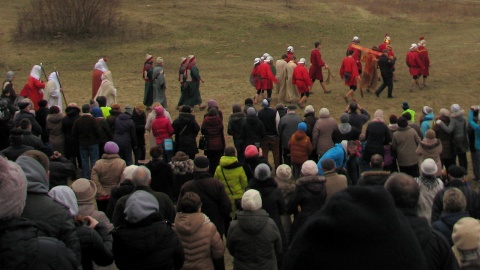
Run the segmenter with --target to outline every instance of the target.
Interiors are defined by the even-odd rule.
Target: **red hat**
[[[421,36],[419,39],[420,41],[425,39],[424,36]]]
[[[259,153],[257,147],[253,145],[248,145],[246,148],[244,153],[245,157],[246,158],[250,158],[258,155]]]

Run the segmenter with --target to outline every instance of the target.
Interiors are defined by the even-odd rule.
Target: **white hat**
[[[412,44],[411,45],[410,50],[413,50],[418,48],[418,45],[414,43]]]
[[[242,207],[244,210],[248,210],[253,211],[258,210],[262,208],[262,199],[260,194],[257,190],[253,189],[249,189],[243,194],[241,202]]]
[[[294,52],[294,50],[293,46],[288,46],[287,48],[287,52]]]
[[[352,41],[357,42],[361,41],[360,40],[358,36],[354,36]]]
[[[305,63],[306,61],[306,59],[305,58],[301,58],[298,62],[299,63]]]
[[[437,172],[438,168],[434,160],[430,158],[426,158],[421,164],[421,170],[423,174],[428,175],[433,175]]]
[[[271,56],[268,56],[267,59],[268,61],[272,61],[275,59]]]
[[[261,59],[259,58],[255,58],[254,61],[254,65],[258,64],[259,62],[260,64]]]
[[[322,117],[329,117],[330,115],[330,113],[328,109],[326,108],[321,108],[319,112],[319,116]]]
[[[148,61],[153,59],[153,56],[149,54],[146,54],[145,60]]]
[[[310,160],[306,160],[302,165],[301,170],[301,174],[304,176],[308,176],[317,175],[318,173],[318,168],[317,164],[314,161]]]
[[[460,107],[458,104],[455,104],[451,105],[451,112],[454,113],[459,112],[461,108]]]
[[[314,112],[314,109],[312,105],[307,105],[304,110],[305,114],[306,113]]]
[[[262,57],[265,59],[267,59],[270,55],[268,53],[264,53]]]

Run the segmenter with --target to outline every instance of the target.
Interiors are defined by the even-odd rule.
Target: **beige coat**
[[[337,192],[345,189],[348,187],[346,175],[340,175],[334,171],[330,171],[332,172],[327,172],[324,174],[326,181],[326,189],[327,195],[325,203],[327,203],[332,196]]]
[[[193,270],[195,269],[210,270],[214,269],[212,258],[216,259],[221,258],[224,254],[224,244],[215,226],[206,215],[200,212],[194,213],[184,213],[178,212],[175,219],[175,229],[183,247],[185,255],[183,270]]]
[[[63,113],[60,113],[56,114],[51,114],[47,115],[46,122],[46,129],[48,133],[49,137],[48,136],[49,142],[52,146],[53,150],[60,152],[62,155],[65,154],[65,139],[62,127],[63,127],[62,122],[64,115]]]
[[[397,157],[398,165],[403,167],[412,166],[418,163],[418,158],[413,154],[416,150],[421,140],[417,133],[414,129],[409,126],[403,128],[399,127],[397,131],[393,133],[392,145],[392,149],[397,152]]]
[[[107,100],[106,106],[111,108],[111,105],[116,103],[117,91],[115,87],[114,86],[112,73],[110,71],[106,71],[103,75],[103,79],[96,95],[94,98],[95,99],[99,96],[105,96]]]
[[[103,196],[110,195],[111,188],[117,186],[120,182],[123,172],[126,166],[125,161],[120,158],[118,154],[103,154],[102,158],[98,160],[92,168],[91,179],[97,186],[97,198]]]
[[[281,59],[276,61],[276,73],[277,71],[276,77],[278,81],[278,82],[275,87],[278,95],[278,102],[281,103],[285,103],[285,99],[287,92],[287,63],[285,60]]]
[[[286,66],[286,72],[287,76],[286,81],[286,88],[287,92],[286,101],[298,101],[299,99],[299,94],[297,90],[295,85],[293,84],[292,83],[293,72],[296,66],[295,62],[293,60],[289,62],[288,62]]]
[[[337,128],[337,123],[335,119],[329,116],[321,116],[316,122],[313,128],[312,133],[312,140],[313,148],[316,149],[318,155],[321,156],[331,148],[335,145],[334,144],[332,137],[333,130]]]
[[[421,141],[416,150],[416,153],[419,158],[419,168],[421,164],[425,159],[430,158],[434,160],[435,161],[438,168],[437,172],[436,172],[435,176],[441,176],[442,172],[442,166],[440,158],[440,154],[442,153],[442,145],[439,139],[428,139],[426,138]]]

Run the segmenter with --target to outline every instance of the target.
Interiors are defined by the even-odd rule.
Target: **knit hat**
[[[271,172],[270,168],[267,164],[263,163],[260,163],[255,169],[254,173],[254,177],[259,180],[261,181],[265,180],[270,177],[271,177]]]
[[[432,140],[436,138],[436,134],[434,130],[428,129],[430,130],[427,130],[425,134],[425,138]]]
[[[20,217],[23,211],[25,205],[26,199],[27,181],[24,173],[20,167],[15,163],[0,156],[0,220],[11,219],[11,218]]]
[[[304,110],[305,113],[309,113],[314,112],[314,109],[312,105],[307,105]]]
[[[130,105],[126,105],[125,108],[125,113],[129,113],[127,114],[132,115],[133,114],[133,110],[131,106]]]
[[[452,239],[454,243],[454,246],[460,250],[475,250],[479,248],[480,240],[480,223],[477,219],[470,217],[464,217],[457,221],[454,225],[452,235]]]
[[[18,106],[20,110],[22,110],[26,108],[27,106],[31,105],[30,103],[25,101],[26,100],[22,100],[22,101],[18,103]]]
[[[159,212],[159,204],[156,198],[151,194],[143,190],[137,190],[127,199],[124,212],[126,220],[131,223],[137,223],[141,221],[152,214]]]
[[[128,165],[123,171],[122,175],[122,179],[127,180],[133,180],[133,173],[136,168],[138,168],[138,166],[136,165]]]
[[[256,114],[255,108],[251,107],[250,106],[247,110],[247,116],[255,116]]]
[[[172,160],[177,161],[185,161],[189,159],[189,156],[185,153],[182,151],[177,151],[177,152],[173,158],[172,159]]]
[[[93,117],[97,118],[99,117],[103,117],[103,113],[101,109],[99,107],[95,107],[91,109],[91,113]]]
[[[262,107],[266,108],[269,107],[270,103],[269,105],[269,100],[267,99],[263,99],[262,103]]]
[[[437,172],[438,168],[435,161],[433,159],[429,158],[426,158],[421,164],[421,172],[426,175],[433,175]]]
[[[325,172],[326,171],[330,171],[334,169],[335,169],[335,161],[333,159],[329,158],[326,158],[321,161],[322,170]]]
[[[157,116],[164,115],[165,110],[164,109],[163,107],[158,106],[157,105],[154,109]]]
[[[258,156],[259,153],[257,147],[253,145],[248,145],[245,149],[244,154],[245,158],[250,158],[256,156]]]
[[[389,123],[392,124],[396,124],[398,123],[398,119],[396,115],[393,114],[389,116]]]
[[[218,105],[216,101],[212,99],[207,102],[207,107],[211,108],[212,107],[218,107]]]
[[[405,101],[405,102],[402,103],[402,109],[405,110],[409,109],[410,107],[409,108],[409,103]]]
[[[305,122],[300,122],[297,126],[297,128],[298,130],[306,132],[307,130],[307,126]]]
[[[285,164],[282,164],[278,166],[276,170],[276,177],[280,179],[286,181],[290,179],[292,175],[292,172],[291,167]]]
[[[139,102],[135,104],[135,108],[139,109],[139,110],[143,111],[147,108],[146,107],[142,102]]]
[[[342,113],[342,115],[340,117],[340,122],[343,123],[348,123],[349,121],[349,114],[347,113]]]
[[[47,194],[57,202],[64,206],[68,209],[71,216],[74,217],[78,215],[78,208],[77,199],[74,192],[70,187],[66,186],[60,186],[62,185],[52,188]]]
[[[454,165],[450,165],[447,170],[449,175],[455,178],[461,178],[465,176],[466,175],[466,171],[462,166]]]
[[[244,193],[242,197],[241,204],[243,210],[251,211],[255,211],[261,209],[262,207],[262,199],[260,194],[257,190],[253,189],[249,189]]]
[[[194,160],[195,169],[198,170],[203,170],[208,168],[209,166],[209,159],[205,156],[196,156]]]
[[[153,58],[153,56],[149,54],[146,54],[145,61],[147,62],[152,60]]]
[[[296,234],[285,256],[284,270],[301,269],[318,269],[320,265],[322,269],[350,269],[363,270],[378,269],[401,270],[416,270],[425,269],[425,262],[421,247],[416,239],[415,235],[403,216],[396,209],[391,195],[382,187],[363,187],[355,186],[335,193],[323,209],[312,215]]]
[[[308,176],[317,175],[318,173],[318,169],[317,165],[314,161],[310,160],[308,160],[304,162],[301,169],[301,172],[303,176]]]
[[[104,148],[104,152],[107,154],[117,154],[119,151],[119,147],[116,143],[112,141],[109,141],[105,143]]]
[[[397,119],[397,122],[398,126],[404,128],[408,126],[408,122],[405,117],[401,117]]]
[[[433,109],[432,108],[428,106],[424,106],[422,110],[423,114],[427,115],[428,114],[433,112]]]
[[[74,192],[76,196],[79,205],[92,203],[95,197],[97,192],[97,188],[95,183],[94,182],[84,178],[79,178],[72,183],[71,188]]]
[[[460,111],[461,108],[460,107],[458,104],[452,104],[450,110],[451,108],[451,112],[454,113],[456,113]]]
[[[329,110],[326,108],[322,108],[321,110],[320,108],[319,115],[321,117],[329,117],[330,115]]]

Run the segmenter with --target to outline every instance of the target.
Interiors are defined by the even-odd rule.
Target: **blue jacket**
[[[426,115],[425,114],[424,118],[421,123],[421,132],[423,136],[424,138],[425,136],[426,131],[430,129],[432,124],[432,120],[434,119],[434,114],[432,113],[430,113]]]
[[[345,164],[346,160],[346,154],[344,149],[341,143],[337,143],[323,155],[320,159],[317,164],[318,170],[318,174],[320,175],[324,175],[321,164],[321,162],[325,159],[329,158],[334,160],[336,168],[343,168]]]
[[[470,110],[469,113],[469,119],[468,117],[470,127],[474,130],[475,136],[475,148],[476,150],[480,150],[480,125],[475,122],[474,119],[474,114],[473,110]]]

